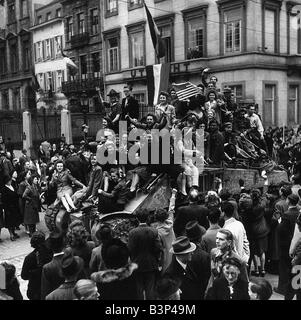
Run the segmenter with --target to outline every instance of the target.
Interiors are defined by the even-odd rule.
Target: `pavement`
[[[29,236],[25,232],[24,226],[21,226],[21,230],[16,232],[19,234],[20,238],[15,241],[11,241],[9,237],[8,229],[2,229],[1,236],[2,241],[0,243],[0,262],[5,260],[15,265],[16,269],[16,274],[18,279],[20,283],[20,289],[23,296],[25,300],[28,300],[26,293],[27,289],[27,285],[28,281],[22,280],[20,276],[24,259],[26,255],[30,253],[33,250],[30,245],[30,240]],[[49,232],[44,222],[44,213],[40,213],[40,223],[37,225],[37,229],[44,232],[48,236]],[[271,283],[272,287],[276,287],[278,282],[278,276],[266,273],[265,278]],[[270,300],[284,300],[283,296],[274,292]]]
[[[16,274],[18,279],[20,283],[20,290],[25,300],[29,300],[28,299],[26,294],[28,281],[21,279],[21,272],[23,263],[25,256],[29,254],[34,249],[30,245],[30,237],[26,234],[25,229],[22,225],[20,228],[21,230],[15,232],[21,237],[15,241],[10,241],[9,233],[7,229],[2,229],[1,232],[0,253],[0,261],[6,261],[15,265],[16,269]],[[49,232],[44,222],[44,215],[43,211],[40,215],[40,222],[37,226],[37,230],[42,231],[46,234],[46,238]]]

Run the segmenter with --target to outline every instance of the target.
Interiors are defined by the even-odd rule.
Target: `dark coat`
[[[48,263],[44,265],[42,270],[41,285],[41,299],[44,300],[48,294],[55,290],[56,289],[63,283],[64,283],[64,278],[61,273],[61,261],[63,256],[63,252],[62,254],[53,257],[53,259]]]
[[[35,224],[39,222],[39,212],[41,207],[40,198],[39,192],[37,188],[32,185],[28,185],[25,190],[24,194],[23,195],[23,199],[25,200],[24,215],[24,224],[32,225]]]
[[[86,185],[85,173],[83,164],[81,159],[78,155],[74,154],[72,155],[71,155],[65,160],[65,164],[66,168],[70,170],[71,174],[74,178],[78,180],[82,183]]]
[[[13,300],[23,300],[23,297],[20,290],[20,285],[16,277],[12,279],[8,286],[6,290],[3,290],[4,293],[9,296],[13,298]]]
[[[233,292],[234,293],[230,294],[230,290],[228,285],[228,281],[224,278],[219,278],[213,281],[213,285],[208,291],[208,293],[206,299],[209,300],[250,300],[250,298],[248,292],[248,282],[238,278],[237,282],[234,284],[233,288]]]
[[[48,295],[46,296],[46,300],[75,300],[76,298],[74,294],[74,288],[77,281],[70,281],[72,282],[68,282],[64,283]]]
[[[209,223],[207,219],[208,213],[209,215],[209,210],[205,206],[196,204],[190,204],[185,206],[179,207],[176,211],[176,217],[174,222],[174,226],[173,226],[175,234],[177,237],[183,235],[185,228],[186,224],[190,221],[196,220],[202,226],[206,229],[210,228],[209,227]]]
[[[136,228],[132,229],[129,234],[128,246],[131,256],[131,260],[139,266],[137,272],[148,272],[157,271],[162,252],[163,252],[162,245],[158,232],[156,229],[145,224],[141,224]]]
[[[281,252],[284,253],[288,254],[290,246],[291,241],[293,237],[295,225],[298,216],[300,212],[298,208],[296,207],[290,207],[283,215],[282,219],[280,223],[277,228],[278,239],[279,247]]]
[[[12,174],[14,170],[13,166],[10,160],[9,160],[5,157],[1,157],[0,160],[0,188],[4,187],[5,183],[4,182],[5,177],[9,177],[13,175]]]
[[[92,280],[96,281],[101,300],[138,300],[137,288],[134,273],[138,266],[134,263],[130,264],[117,270],[111,269],[94,273],[90,276]]]
[[[31,300],[41,300],[41,280],[43,265],[51,261],[52,257],[52,253],[46,247],[41,250],[37,251],[36,249],[26,256],[23,263],[21,274],[21,278],[24,280],[28,280],[28,284],[27,297]]]
[[[245,226],[249,241],[250,240],[254,240],[261,239],[267,236],[269,232],[269,230],[265,217],[265,206],[261,204],[258,204],[254,206],[249,210],[247,210],[244,217],[243,218],[244,226]]]
[[[5,227],[9,228],[18,227],[22,221],[22,218],[20,213],[18,199],[18,195],[16,191],[13,191],[9,189],[9,188],[5,186],[2,190],[2,201],[4,210],[4,214],[5,218],[4,219]]]
[[[181,300],[203,300],[205,292],[208,282],[210,275],[210,259],[209,254],[199,248],[197,248],[194,253],[191,261],[189,261],[185,271],[183,268],[178,262],[174,255],[171,263],[167,269],[165,275],[174,279],[181,282],[180,288],[182,292],[181,296]]]
[[[137,100],[132,96],[131,95],[128,99],[128,101],[127,105],[125,105],[126,101],[126,97],[122,99],[121,110],[121,116],[120,120],[125,120],[125,116],[128,115],[132,118],[137,119],[141,118],[140,117],[139,110],[139,104]]]
[[[224,138],[221,132],[217,131],[213,133],[211,133],[209,134],[208,141],[208,155],[209,157],[215,165],[220,164],[224,157]]]
[[[93,196],[97,196],[98,194],[98,189],[100,189],[102,184],[103,178],[103,174],[102,170],[100,166],[97,165],[91,169],[88,186],[87,185],[86,196],[88,197],[92,195]]]

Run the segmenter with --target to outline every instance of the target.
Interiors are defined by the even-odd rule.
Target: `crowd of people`
[[[217,87],[218,79],[213,75],[208,83],[205,71],[196,95],[184,100],[179,100],[175,89],[171,88],[169,92],[161,92],[153,113],[139,120],[139,105],[132,95],[132,89],[128,84],[124,88],[125,98],[119,103],[119,93],[113,90],[109,92],[110,102],[105,102],[99,94],[103,110],[110,110],[102,118],[102,133],[96,137],[96,141],[88,141],[86,133],[79,147],[61,141],[58,146],[45,141],[40,145],[35,160],[27,156],[27,150],[22,150],[22,157],[16,158],[1,139],[0,144],[0,184],[1,192],[0,229],[8,228],[11,241],[16,241],[22,224],[28,234],[33,251],[24,259],[21,277],[28,282],[27,297],[32,300],[45,300],[96,299],[107,300],[130,299],[189,300],[270,299],[273,287],[264,279],[266,271],[279,274],[279,282],[275,291],[284,295],[285,299],[300,298],[300,291],[291,286],[292,266],[299,264],[301,242],[300,191],[292,187],[300,182],[301,127],[295,132],[287,128],[264,129],[255,104],[249,104],[246,109],[235,102],[235,97],[227,87],[223,92]],[[167,174],[173,191],[169,208],[162,208],[155,211],[141,210],[135,213],[140,225],[130,231],[127,244],[116,237],[110,226],[105,224],[97,231],[95,242],[83,223],[79,221],[72,222],[65,233],[54,231],[47,237],[36,229],[42,204],[71,213],[80,209],[83,202],[89,201],[98,207],[98,211],[101,215],[124,210],[126,204],[156,176],[162,173]],[[241,193],[233,194],[227,189],[209,190],[202,194],[199,189],[199,176],[205,166],[261,169],[262,176],[265,177],[265,164],[273,159],[275,166],[288,171],[292,182],[263,189],[249,189],[240,181]],[[158,156],[160,164],[143,164],[139,162],[144,144],[151,151],[151,143],[155,140],[162,144],[162,137],[157,136],[152,129],[157,129],[172,135],[177,128],[183,133],[182,140],[174,139],[170,145],[170,165],[163,164],[161,151]],[[0,291],[7,298],[22,299],[13,265],[3,262],[6,278],[6,289]],[[129,148],[137,146],[136,163],[118,164],[118,153],[128,154]],[[135,141],[128,141],[128,132],[142,128],[146,134]],[[199,129],[203,129],[204,150],[198,150],[196,141]],[[183,164],[175,164],[172,158],[176,148],[183,154]],[[102,152],[108,157],[115,155],[115,162],[101,163],[98,155]],[[127,128],[123,133],[118,130],[120,121],[127,121]],[[201,158],[202,166],[198,166],[191,161],[194,156]]]

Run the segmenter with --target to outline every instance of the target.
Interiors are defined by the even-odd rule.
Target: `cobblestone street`
[[[30,245],[30,240],[29,236],[25,232],[24,226],[21,226],[21,230],[17,232],[20,238],[12,242],[9,237],[8,229],[2,229],[1,236],[2,241],[0,243],[0,261],[6,260],[8,261],[16,266],[16,271],[17,277],[20,283],[21,292],[24,299],[28,300],[26,295],[27,285],[27,281],[22,280],[20,275],[23,263],[25,256],[33,250]],[[45,225],[44,220],[44,213],[40,213],[40,222],[37,226],[37,229],[43,231],[47,236],[48,230]]]

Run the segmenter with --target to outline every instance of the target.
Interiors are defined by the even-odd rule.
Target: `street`
[[[6,260],[15,265],[17,277],[20,283],[20,288],[24,299],[28,300],[26,293],[27,287],[27,281],[21,279],[21,271],[23,263],[25,256],[33,250],[30,245],[30,240],[29,236],[25,232],[23,225],[21,231],[17,231],[21,238],[13,242],[9,238],[9,234],[7,229],[3,229],[1,235],[2,242],[0,242],[0,261]],[[44,213],[40,213],[40,222],[37,226],[37,229],[44,232],[47,235],[49,232],[44,222]],[[278,279],[277,275],[266,274],[265,278],[270,282],[273,287],[277,286]],[[283,296],[278,294],[274,292],[270,300],[283,300]]]

